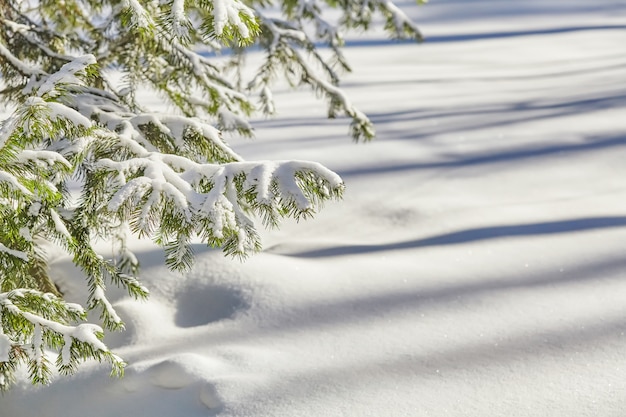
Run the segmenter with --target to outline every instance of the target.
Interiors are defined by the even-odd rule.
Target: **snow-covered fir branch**
[[[118,375],[124,364],[102,344],[102,327],[84,322],[84,309],[65,302],[48,273],[44,246],[52,243],[63,249],[83,272],[88,295],[85,307],[99,310],[104,329],[123,329],[123,324],[107,294],[107,286],[122,286],[132,297],[145,298],[149,292],[138,280],[138,262],[126,243],[129,235],[150,238],[165,248],[166,264],[175,269],[189,268],[193,261],[190,243],[194,238],[240,258],[260,249],[256,220],[271,228],[287,217],[310,217],[327,201],[340,198],[345,187],[340,177],[322,165],[307,161],[245,161],[223,139],[222,130],[253,134],[249,118],[255,111],[255,94],[261,97],[260,111],[268,115],[276,111],[272,98],[273,81],[286,76],[294,86],[310,86],[328,100],[329,117],[344,115],[352,120],[352,136],[357,140],[373,138],[374,130],[368,118],[354,106],[339,86],[341,72],[350,68],[341,50],[345,30],[370,27],[375,12],[381,13],[392,36],[420,38],[418,30],[394,4],[385,0],[351,0],[343,3],[315,0],[279,1],[280,17],[268,11],[273,5],[264,1],[215,0],[113,1],[78,0],[50,1],[0,1],[0,99],[17,109],[0,124],[0,293],[0,388],[11,386],[18,364],[27,364],[32,382],[47,384],[54,366],[64,374],[73,372],[81,359],[107,360]],[[240,70],[233,76],[229,68],[241,68],[246,47],[253,45],[265,52],[263,63],[251,80],[242,80]],[[143,88],[158,93],[174,110],[166,114],[149,109],[137,93]],[[111,239],[116,252],[111,259],[102,258],[93,247],[94,238]],[[338,20],[326,17],[330,7],[341,12]],[[330,47],[330,59],[319,53],[320,44]],[[77,198],[70,198],[69,184],[78,184]],[[217,61],[213,56],[226,48],[229,52]],[[50,351],[59,354],[55,364],[49,362]],[[114,81],[113,73],[121,75],[121,82]]]

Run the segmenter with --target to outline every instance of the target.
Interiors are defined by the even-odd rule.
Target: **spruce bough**
[[[329,118],[342,114],[351,118],[351,135],[356,141],[373,138],[373,126],[338,87],[338,70],[350,70],[341,50],[344,29],[369,28],[374,15],[382,16],[392,37],[422,39],[416,26],[389,0],[281,0],[273,6],[270,1],[208,0],[189,1],[99,0],[0,0],[0,99],[15,110],[0,125],[0,389],[11,387],[18,366],[26,363],[32,383],[48,383],[55,367],[62,374],[71,374],[83,360],[109,361],[113,374],[122,375],[125,363],[103,344],[103,328],[87,322],[85,310],[98,310],[104,329],[118,330],[124,327],[106,295],[106,285],[123,287],[136,299],[149,294],[137,279],[138,263],[125,242],[130,235],[150,238],[165,248],[166,264],[173,269],[188,269],[194,260],[189,241],[198,239],[231,255],[244,256],[261,248],[253,219],[258,216],[266,227],[276,226],[283,217],[311,217],[326,200],[340,198],[344,187],[340,177],[318,163],[305,161],[245,161],[223,141],[221,130],[252,134],[248,118],[255,110],[269,115],[275,110],[270,88],[277,77],[287,78],[294,86],[308,85],[327,100]],[[48,277],[45,247],[52,243],[64,249],[84,274],[89,296],[85,307],[66,302]],[[264,52],[264,60],[251,80],[243,81],[238,73],[247,47],[253,45]],[[151,111],[140,102],[139,89],[155,90],[177,110],[172,115]],[[115,246],[113,259],[102,258],[92,246],[95,238],[109,239]],[[341,11],[337,23],[330,22],[324,13],[333,8]],[[323,57],[318,50],[321,43],[331,51],[330,57]],[[123,74],[122,82],[112,82],[112,73]],[[226,49],[222,59],[212,59],[216,52]]]

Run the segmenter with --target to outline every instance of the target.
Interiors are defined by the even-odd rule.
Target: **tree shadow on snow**
[[[424,288],[404,288],[383,292],[369,293],[364,296],[329,301],[324,299],[264,313],[263,324],[257,323],[244,329],[237,326],[206,329],[211,335],[210,339],[213,346],[236,343],[259,337],[270,337],[274,334],[286,335],[290,332],[301,332],[307,329],[314,329],[318,331],[330,331],[334,328],[342,329],[346,323],[355,324],[367,322],[382,316],[391,317],[397,312],[408,309],[427,312],[433,307],[475,298],[481,298],[490,294],[525,289],[535,289],[552,288],[594,281],[612,280],[626,269],[626,259],[621,255],[612,255],[600,260],[566,265],[563,271],[553,269],[533,271],[507,276],[494,272],[478,278],[469,280],[461,279]],[[129,355],[129,359],[136,355],[140,357],[145,353],[137,351]],[[151,354],[158,352],[159,348],[150,347]],[[171,350],[173,345],[168,345],[165,351]],[[621,220],[626,226],[626,217]]]
[[[338,170],[337,171],[343,178],[368,176],[414,170],[449,168],[457,168],[480,165],[500,163],[552,156],[566,157],[576,153],[592,151],[622,146],[626,145],[626,136],[620,135],[588,138],[582,143],[552,145],[532,147],[525,146],[508,149],[498,152],[469,154],[465,153],[446,161],[403,163]]]
[[[626,319],[604,316],[599,313],[580,322],[569,322],[564,325],[539,323],[533,328],[517,331],[507,331],[504,338],[497,338],[497,334],[483,339],[451,336],[448,341],[435,350],[417,347],[408,352],[400,347],[396,356],[389,351],[381,357],[359,362],[328,362],[315,368],[293,373],[288,380],[282,379],[266,384],[252,396],[278,395],[291,397],[306,393],[295,388],[294,381],[301,380],[308,386],[336,385],[337,380],[350,389],[371,383],[382,384],[390,377],[396,382],[405,378],[422,378],[450,376],[458,372],[464,372],[507,364],[509,368],[523,368],[531,361],[557,360],[567,354],[574,360],[611,342],[625,343]],[[626,267],[626,258],[618,258],[573,265],[564,273],[531,273],[513,278],[483,279],[473,282],[459,282],[430,289],[408,290],[370,295],[362,298],[330,302],[322,301],[282,312],[284,317],[275,318],[273,327],[245,333],[244,338],[278,334],[283,336],[291,332],[315,331],[320,332],[344,332],[346,324],[356,325],[377,319],[377,326],[393,326],[393,317],[396,312],[408,309],[428,313],[434,305],[439,307],[473,299],[482,299],[494,293],[533,289],[540,290],[592,281],[604,282],[607,276],[617,277]],[[380,317],[387,317],[386,323],[380,321]],[[225,342],[217,336],[216,343]],[[521,304],[510,308],[524,308]]]
[[[544,380],[569,378],[570,383],[563,386],[563,391],[579,387],[579,381],[592,377],[600,378],[611,386],[611,381],[617,381],[615,390],[619,392],[623,387],[623,374],[617,363],[587,368],[580,372],[580,361],[586,361],[591,352],[603,352],[608,361],[613,356],[611,350],[622,349],[626,346],[626,319],[614,318],[586,322],[582,324],[539,329],[535,332],[523,332],[503,339],[487,338],[483,341],[457,340],[452,334],[448,343],[436,350],[422,351],[417,348],[412,352],[407,352],[356,362],[335,362],[291,374],[289,378],[276,379],[251,393],[248,399],[281,397],[291,399],[310,396],[311,391],[299,389],[300,385],[317,387],[323,391],[326,386],[339,395],[346,395],[336,391],[349,390],[357,393],[359,388],[375,386],[382,388],[406,383],[417,384],[421,381],[430,387],[433,378],[442,379],[447,378],[451,387],[469,384],[468,377],[479,383],[497,383],[499,379],[511,381],[512,385],[505,389],[511,392],[529,390],[516,382],[511,373],[523,379],[536,363],[539,370],[544,370],[541,364],[562,364],[568,358],[573,367],[564,367],[545,376]],[[558,410],[559,404],[571,400],[557,398],[552,401],[552,410]],[[378,404],[385,401],[381,399],[373,400]],[[493,376],[486,380],[484,374]]]
[[[483,137],[495,137],[498,131],[503,132],[511,130],[513,126],[527,126],[531,123],[581,115],[589,117],[593,114],[626,107],[626,91],[607,91],[573,97],[565,97],[486,104],[458,105],[453,108],[419,107],[399,111],[370,113],[369,117],[377,128],[377,143],[391,140],[410,141],[422,141],[446,135],[465,135],[480,131]],[[596,135],[586,139],[585,143],[570,145],[557,144],[528,149],[527,147],[507,150],[502,153],[468,156],[463,153],[457,161],[443,162],[428,162],[400,165],[396,165],[394,169],[424,169],[473,164],[538,156],[568,151],[582,151],[598,148],[626,144],[626,135],[618,135],[601,137]],[[309,133],[299,134],[297,142],[298,149],[316,149],[338,141],[335,134],[337,127],[344,128],[346,123],[344,118],[329,120],[320,117],[296,118],[254,122],[261,129],[279,129],[317,127],[312,132],[319,132],[313,136]],[[239,143],[236,148],[243,150],[259,148],[269,152],[283,150],[290,145],[288,141],[260,137],[258,141]],[[343,176],[368,174],[369,167],[350,171],[338,171]],[[502,129],[491,133],[481,132],[486,129]],[[499,142],[506,143],[507,139],[502,137]]]
[[[597,217],[581,218],[557,221],[525,224],[505,225],[476,228],[459,231],[423,238],[401,242],[373,245],[356,245],[348,246],[344,245],[307,251],[284,253],[287,256],[310,258],[363,254],[375,252],[411,249],[423,247],[461,244],[478,241],[526,236],[546,235],[579,232],[602,229],[622,227],[626,226],[626,216],[614,216],[612,217]]]
[[[516,125],[528,127],[529,123],[583,115],[588,116],[598,112],[626,107],[626,92],[606,92],[579,97],[563,97],[558,99],[530,100],[516,102],[484,105],[468,105],[451,111],[446,109],[425,108],[382,114],[371,114],[371,119],[378,128],[378,134],[382,139],[405,140],[416,140],[429,138],[435,136],[457,134],[465,135],[472,132],[496,128],[509,128]],[[412,126],[402,131],[402,123],[414,123],[419,121],[428,122],[437,122],[436,126],[420,124],[418,128]],[[393,130],[386,131],[388,124]]]
[[[474,33],[425,36],[424,42],[428,44],[477,41],[532,36],[594,31],[615,30],[622,30],[626,29],[626,25],[590,25],[586,26],[570,26],[539,29],[508,31],[495,31]],[[415,41],[407,40],[371,39],[373,40],[350,40],[346,41],[345,46],[349,48],[362,47],[371,47],[382,46],[387,47],[393,44],[404,43],[412,43]],[[326,45],[321,44],[317,47],[322,47]]]
[[[470,73],[461,72],[449,74],[443,77],[433,78],[416,77],[408,78],[397,78],[384,80],[348,81],[341,83],[342,87],[346,89],[357,88],[365,88],[375,86],[390,86],[397,85],[405,87],[408,85],[421,85],[446,84],[451,85],[460,83],[477,82],[525,81],[535,81],[550,79],[562,79],[567,77],[592,74],[597,75],[603,72],[609,72],[626,68],[626,64],[622,61],[624,57],[618,54],[613,54],[602,57],[594,57],[594,66],[586,65],[581,68],[577,68],[561,69],[557,70],[536,68],[530,73],[520,73],[501,75],[474,75]],[[385,115],[381,113],[376,113],[371,116],[378,118]],[[525,90],[530,92],[530,88]],[[603,60],[611,62],[602,62]],[[440,97],[446,97],[442,95]]]

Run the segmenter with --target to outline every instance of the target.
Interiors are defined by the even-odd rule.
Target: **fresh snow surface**
[[[183,275],[167,271],[161,252],[137,243],[143,267],[142,279],[153,295],[147,303],[135,302],[120,292],[112,298],[128,329],[106,337],[109,345],[130,364],[123,380],[109,379],[106,365],[90,364],[72,378],[59,378],[43,389],[23,383],[1,398],[1,417],[77,417],[144,416],[148,417],[449,416],[588,416],[626,416],[626,3],[622,0],[433,0],[425,7],[399,3],[420,25],[428,40],[421,46],[383,41],[383,36],[350,37],[346,53],[355,70],[343,84],[351,100],[374,119],[379,137],[370,144],[351,144],[345,120],[325,120],[323,108],[305,91],[292,94],[286,88],[274,91],[279,117],[255,121],[257,140],[231,139],[232,146],[247,159],[302,159],[319,161],[341,174],[347,185],[345,200],[328,205],[315,219],[264,233],[265,250],[243,263],[199,247],[194,271]],[[81,280],[68,258],[58,258],[52,271],[64,291],[79,301]]]

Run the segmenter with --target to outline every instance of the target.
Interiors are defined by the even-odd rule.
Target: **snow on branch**
[[[123,4],[130,16],[130,20],[131,24],[140,28],[145,29],[149,29],[154,27],[154,22],[149,12],[136,0],[123,0]]]
[[[2,252],[12,256],[20,259],[26,262],[29,260],[28,256],[25,252],[12,249],[8,248],[4,244],[0,243],[0,252]]]
[[[46,74],[40,68],[34,67],[24,62],[11,53],[1,41],[0,44],[0,58],[5,60],[14,68],[18,71],[24,76],[36,76]]]
[[[104,128],[100,133],[111,138],[114,143],[113,147],[123,147],[136,156],[145,156],[150,152],[171,152],[189,156],[202,157],[221,162],[236,161],[242,159],[223,140],[218,129],[200,118],[154,112],[133,112],[113,97],[109,97],[104,94],[95,94],[92,90],[76,95],[71,100],[71,105],[76,108],[78,112],[91,120],[95,120],[100,127]]]
[[[16,176],[12,174],[0,170],[0,186],[8,187],[12,191],[21,193],[27,196],[31,196],[32,192],[21,184]]]
[[[352,137],[369,140],[375,134],[371,123],[339,87],[341,72],[351,69],[341,51],[344,30],[370,27],[374,11],[382,14],[386,28],[394,36],[421,39],[416,27],[390,0],[282,0],[277,3],[236,0],[0,1],[0,98],[17,108],[0,126],[0,375],[0,390],[9,385],[17,363],[28,363],[32,382],[47,382],[51,373],[47,350],[58,351],[57,366],[62,373],[73,372],[79,359],[92,358],[111,362],[114,372],[121,372],[123,363],[101,344],[101,327],[75,323],[85,318],[83,311],[51,295],[57,291],[47,272],[41,241],[57,243],[83,272],[88,292],[87,308],[100,310],[102,326],[112,331],[124,327],[106,293],[106,285],[120,286],[139,299],[149,294],[137,279],[138,261],[126,246],[126,235],[149,237],[165,248],[167,266],[188,269],[193,259],[190,242],[196,238],[231,255],[242,256],[261,248],[255,219],[272,228],[286,217],[299,218],[312,216],[326,201],[341,197],[344,187],[341,177],[319,164],[305,161],[246,161],[225,143],[221,130],[252,134],[251,116],[257,111],[250,95],[259,93],[264,114],[274,113],[271,87],[280,74],[294,86],[309,86],[328,101],[328,117],[344,114],[352,119]],[[246,76],[244,51],[254,41],[267,55],[250,83]],[[141,101],[144,86],[174,107],[169,113],[156,112]],[[112,239],[114,255],[106,260],[94,249],[94,238]],[[123,75],[121,86],[116,83],[110,71]],[[77,198],[70,198],[69,188],[78,185]],[[227,54],[215,56],[223,48],[230,48]],[[320,53],[321,44],[330,48]]]
[[[239,0],[213,0],[214,31],[218,37],[223,36],[229,28],[233,28],[245,40],[249,39],[252,35],[250,29],[250,22],[254,21],[255,16],[252,10]]]
[[[59,86],[67,85],[80,86],[84,85],[83,80],[77,75],[83,74],[88,67],[97,64],[96,58],[90,54],[76,57],[71,61],[62,66],[58,71],[44,77],[43,81],[33,80],[27,85],[26,90],[27,92],[35,90],[38,97],[46,97],[50,99],[62,94],[62,92],[58,90]]]
[[[4,319],[0,325],[0,389],[4,389],[13,377],[13,368],[9,365],[14,361],[28,363],[30,375],[34,382],[48,383],[51,375],[51,365],[45,347],[44,339],[58,349],[56,365],[60,372],[67,374],[74,372],[78,363],[88,355],[100,361],[105,360],[112,364],[114,374],[123,375],[124,362],[118,357],[110,352],[102,341],[103,331],[99,326],[87,323],[73,325],[69,323],[85,320],[85,312],[79,305],[65,302],[50,294],[30,289],[21,289],[0,293],[0,317]],[[9,322],[21,329],[20,334],[11,334],[3,325]]]
[[[387,24],[386,28],[395,32],[395,37],[402,38],[411,37],[418,41],[422,41],[423,37],[417,26],[412,20],[407,17],[405,13],[390,0],[376,0],[380,8],[387,19]]]
[[[109,173],[110,181],[107,207],[110,212],[116,212],[124,221],[130,216],[130,221],[146,234],[153,234],[155,226],[164,235],[175,232],[180,237],[194,234],[205,237],[205,242],[212,246],[222,246],[223,239],[235,239],[226,249],[227,253],[242,255],[258,246],[254,235],[252,213],[259,214],[268,225],[276,225],[280,218],[287,216],[299,217],[311,215],[325,200],[340,197],[344,184],[339,176],[318,163],[305,161],[272,161],[236,162],[224,164],[202,164],[177,155],[151,153],[148,157],[119,161],[104,159],[96,163],[96,168]],[[174,217],[167,222],[158,217],[152,208],[166,206]],[[120,178],[128,179],[124,184],[120,184]],[[170,223],[177,225],[170,229]]]
[[[373,138],[375,134],[373,125],[367,116],[353,105],[342,90],[337,86],[339,77],[333,67],[317,52],[314,41],[308,35],[300,22],[300,27],[291,22],[266,16],[261,8],[256,10],[266,31],[265,37],[269,39],[266,47],[270,57],[277,56],[279,60],[268,59],[248,85],[249,90],[261,88],[261,98],[263,102],[263,108],[271,112],[274,108],[269,87],[279,62],[287,61],[291,64],[286,66],[288,74],[297,74],[294,84],[308,85],[329,99],[328,114],[331,118],[336,117],[338,111],[342,111],[352,119],[351,128],[352,137],[356,140],[364,139],[368,140]],[[312,16],[316,26],[318,36],[323,38],[331,47],[338,63],[345,69],[350,70],[339,48],[343,42],[341,32],[332,29],[330,25],[322,16],[317,5],[309,2],[303,2],[296,14],[301,21],[306,16]],[[319,65],[323,70],[320,74],[311,67],[310,61]],[[307,50],[308,56],[304,55],[303,50]]]
[[[185,11],[185,0],[173,0],[171,6],[170,14],[170,18],[172,22],[172,28],[175,34],[179,37],[185,38],[188,36],[189,30],[191,23],[189,20]]]
[[[57,163],[64,165],[66,168],[71,169],[72,167],[71,163],[60,154],[56,152],[45,150],[22,150],[18,156],[18,161],[22,163],[27,163],[31,161],[42,164],[46,165],[51,166]]]

